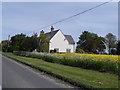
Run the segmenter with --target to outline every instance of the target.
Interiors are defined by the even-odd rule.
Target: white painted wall
[[[72,54],[75,50],[74,45],[75,44],[69,44],[69,43],[61,31],[60,29],[52,38],[50,41],[49,46],[49,51],[52,50],[54,50],[54,48],[59,48],[59,52],[66,52],[66,49],[71,49]]]

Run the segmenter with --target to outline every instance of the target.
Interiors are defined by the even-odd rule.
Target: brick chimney
[[[51,28],[51,32],[54,31],[54,27],[52,25]]]
[[[41,30],[40,32],[40,36],[42,34],[44,34],[44,30]]]

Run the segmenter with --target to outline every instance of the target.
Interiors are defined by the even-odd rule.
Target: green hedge
[[[21,55],[24,56],[35,58],[41,59],[48,62],[61,64],[66,65],[72,66],[75,67],[83,67],[81,68],[96,70],[102,72],[107,72],[119,75],[119,71],[120,71],[118,68],[119,65],[120,67],[120,63],[118,63],[110,61],[105,61],[107,60],[103,61],[99,61],[87,59],[73,58],[68,57],[64,56],[65,57],[60,57],[50,54],[29,54],[25,55]]]

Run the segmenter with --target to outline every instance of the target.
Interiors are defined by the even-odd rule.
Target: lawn
[[[15,55],[11,53],[2,53],[5,55],[13,58],[18,60],[32,65],[46,70],[57,74],[69,79],[74,81],[78,83],[80,83],[87,86],[91,86],[95,88],[118,88],[118,76],[114,74],[106,73],[104,73],[92,70],[84,69],[76,67],[66,66],[68,65],[62,65],[60,64],[47,62],[40,59],[33,58],[20,56]]]

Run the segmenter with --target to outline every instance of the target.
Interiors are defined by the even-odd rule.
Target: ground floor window
[[[50,50],[50,53],[54,53],[59,52],[59,48],[54,48],[54,50]]]
[[[71,52],[71,49],[66,49],[66,52],[69,53]]]
[[[56,52],[59,52],[59,48],[54,48],[55,53]]]

